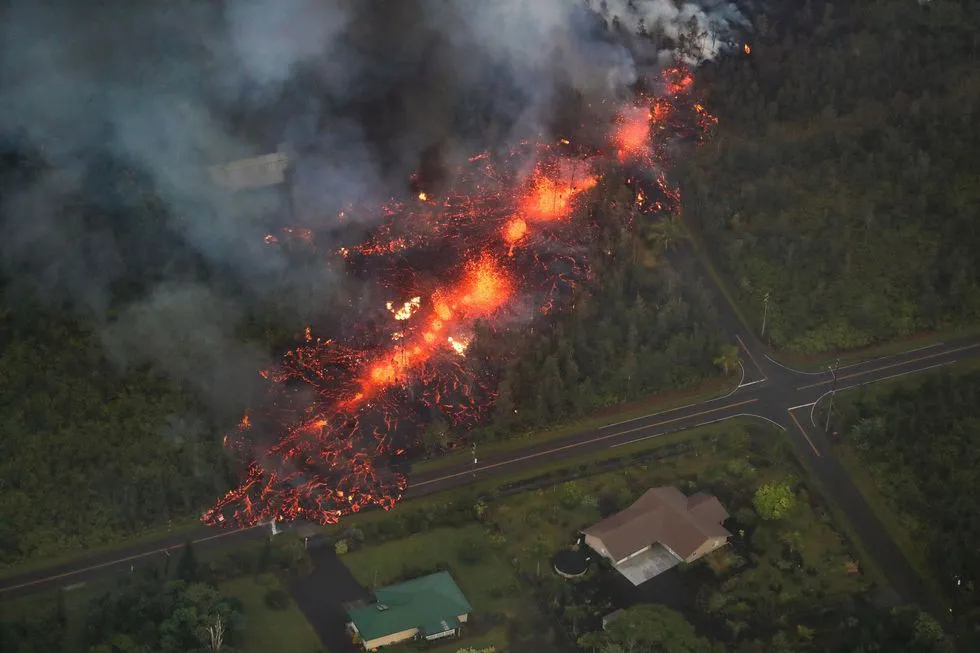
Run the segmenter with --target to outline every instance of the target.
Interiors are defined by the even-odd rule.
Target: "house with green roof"
[[[351,633],[358,636],[365,650],[371,651],[381,647],[412,639],[434,640],[458,635],[462,624],[466,622],[472,607],[448,571],[441,571],[430,575],[375,590],[375,602],[348,610],[348,627]]]

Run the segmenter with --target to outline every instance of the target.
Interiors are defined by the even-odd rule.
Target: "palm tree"
[[[739,356],[739,352],[737,346],[731,345],[726,345],[721,348],[718,356],[712,361],[715,365],[722,369],[726,376],[736,369],[740,361]]]

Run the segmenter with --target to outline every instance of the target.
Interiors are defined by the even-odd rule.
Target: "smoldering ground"
[[[0,257],[9,292],[29,287],[34,296],[81,312],[98,323],[108,353],[123,365],[151,362],[197,390],[224,413],[237,411],[248,401],[268,354],[236,337],[242,317],[272,303],[286,325],[318,315],[326,319],[355,305],[361,290],[330,264],[299,264],[263,243],[263,234],[289,222],[314,223],[333,217],[342,206],[406,194],[408,178],[424,163],[433,184],[464,156],[545,132],[561,90],[571,89],[591,98],[621,95],[636,76],[631,54],[600,28],[612,12],[644,12],[644,27],[677,28],[680,22],[705,14],[664,2],[607,3],[605,20],[573,0],[504,0],[493,2],[426,0],[256,0],[63,3],[52,0],[10,0],[0,16],[0,135],[7,151],[16,152],[3,173]],[[213,186],[206,167],[269,151],[282,142],[292,151],[292,210],[287,212],[278,193],[234,194]]]

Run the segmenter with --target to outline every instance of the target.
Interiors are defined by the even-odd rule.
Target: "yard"
[[[733,644],[748,635],[769,637],[775,628],[788,628],[802,637],[821,624],[822,607],[861,593],[870,585],[849,547],[834,528],[826,508],[810,495],[785,444],[765,428],[734,425],[687,454],[660,461],[629,465],[623,468],[501,498],[476,501],[469,512],[460,514],[459,527],[439,528],[372,546],[368,537],[366,546],[342,558],[357,579],[368,588],[418,576],[438,568],[449,568],[475,608],[474,636],[427,650],[453,651],[462,646],[493,645],[500,651],[516,649],[514,630],[528,630],[531,623],[563,626],[568,637],[558,647],[568,647],[575,638],[598,628],[603,613],[641,601],[661,601],[682,612],[707,635]],[[561,581],[552,570],[552,556],[573,543],[579,530],[628,505],[647,489],[661,485],[674,485],[688,494],[700,491],[716,494],[734,518],[727,524],[734,535],[729,546],[690,566],[683,564],[632,592],[623,590],[617,572],[595,565],[581,581]],[[763,521],[752,507],[754,490],[766,481],[789,481],[795,495],[794,508],[779,520]],[[514,619],[525,627],[514,629]]]
[[[292,653],[314,653],[324,650],[318,637],[300,610],[291,601],[281,609],[272,609],[266,604],[265,597],[272,590],[283,589],[278,579],[272,574],[266,573],[253,576],[246,576],[222,582],[219,586],[222,592],[241,601],[245,611],[244,653],[267,653],[271,651],[288,651]]]
[[[495,646],[498,651],[508,650],[508,632],[502,624],[525,624],[539,618],[533,603],[522,595],[520,581],[510,570],[490,541],[485,526],[475,521],[460,528],[441,528],[374,546],[369,546],[345,555],[342,559],[357,580],[369,589],[420,576],[437,569],[449,568],[474,610],[473,621],[463,639],[432,647],[425,647],[427,651],[455,651],[459,648]],[[414,649],[411,644],[403,650]]]

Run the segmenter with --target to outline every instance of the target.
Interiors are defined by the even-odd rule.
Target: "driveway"
[[[355,653],[359,649],[352,644],[345,630],[346,618],[344,605],[351,602],[369,600],[371,594],[355,580],[348,569],[328,545],[315,548],[311,546],[310,555],[313,565],[313,571],[307,575],[288,582],[288,589],[294,600],[320,638],[326,650],[332,653]]]

